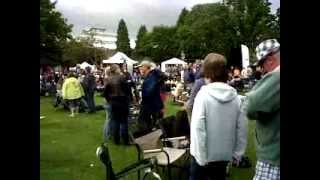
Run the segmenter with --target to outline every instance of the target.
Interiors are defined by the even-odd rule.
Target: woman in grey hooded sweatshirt
[[[201,88],[195,99],[192,113],[191,128],[191,140],[190,151],[192,156],[191,163],[191,180],[200,179],[212,179],[225,180],[226,174],[226,167],[229,161],[231,161],[234,153],[243,147],[243,142],[241,142],[241,135],[246,131],[244,122],[245,115],[241,108],[241,101],[235,89],[227,84],[226,84],[228,76],[225,57],[219,54],[211,53],[206,56],[204,64],[204,74],[206,85]]]

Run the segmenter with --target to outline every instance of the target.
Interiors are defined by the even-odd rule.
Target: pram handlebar
[[[180,136],[180,137],[166,138],[160,140],[165,141],[169,141],[180,140],[184,140],[188,138],[185,136]]]

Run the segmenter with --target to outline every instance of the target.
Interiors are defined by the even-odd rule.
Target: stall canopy
[[[133,70],[133,65],[139,62],[136,62],[138,61],[133,60],[130,58],[125,54],[121,52],[117,52],[117,53],[108,59],[106,60],[101,61],[105,64],[120,64],[125,63],[127,64],[128,72],[132,74]]]
[[[175,65],[183,65],[188,64],[182,60],[181,60],[177,58],[171,58],[171,59],[164,61],[161,63],[161,69],[164,73],[165,72],[166,66],[167,65],[171,64],[172,66],[172,64]]]
[[[83,69],[85,69],[87,67],[91,67],[92,70],[95,69],[94,65],[92,65],[86,62],[84,62],[80,64],[80,68]]]

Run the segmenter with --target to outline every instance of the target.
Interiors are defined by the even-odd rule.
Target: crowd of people
[[[77,72],[69,72],[68,75],[61,73],[40,76],[40,94],[44,89],[48,92],[54,92],[53,85],[62,98],[68,102],[72,118],[78,113],[81,99],[85,100],[90,113],[95,113],[94,95],[97,90],[101,91],[106,103],[107,119],[104,128],[104,135],[107,140],[112,140],[117,144],[131,144],[128,132],[129,107],[133,105],[139,106],[140,112],[137,120],[140,135],[146,134],[153,131],[157,126],[158,120],[164,117],[164,101],[169,93],[177,100],[185,92],[187,97],[184,108],[187,113],[190,129],[190,152],[191,156],[190,179],[225,179],[227,165],[231,160],[238,164],[244,156],[247,144],[247,119],[256,121],[256,144],[257,162],[254,180],[262,179],[275,180],[280,179],[280,131],[279,126],[280,118],[280,45],[275,39],[263,41],[256,49],[258,62],[255,67],[251,66],[241,69],[232,67],[228,68],[226,58],[222,55],[215,53],[208,54],[203,61],[183,66],[170,66],[164,74],[151,60],[144,60],[134,69],[132,75],[128,72],[125,64],[120,65],[114,64],[106,68],[98,74],[94,74],[90,68]],[[248,92],[243,96],[239,94],[245,87]]]

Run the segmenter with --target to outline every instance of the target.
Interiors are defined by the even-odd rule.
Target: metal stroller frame
[[[167,137],[164,127],[163,129],[160,120],[159,122],[160,129],[156,130],[138,138],[134,139],[132,134],[129,130],[129,134],[137,150],[138,154],[138,161],[135,163],[123,168],[120,172],[116,173],[113,171],[109,153],[107,143],[102,144],[97,150],[97,155],[106,167],[107,175],[107,180],[115,180],[134,172],[138,172],[138,179],[140,180],[140,175],[139,171],[145,169],[145,175],[143,179],[150,174],[158,179],[162,179],[159,175],[153,171],[153,168],[158,166],[163,168],[163,170],[167,169],[167,175],[169,180],[172,180],[171,173],[171,168],[176,168],[185,169],[185,166],[179,166],[174,164],[179,160],[185,157],[189,158],[189,152],[188,148],[179,149],[179,148],[167,146],[169,144],[166,142],[171,142],[179,140],[186,139],[186,137]],[[137,122],[137,117],[139,110],[137,106],[130,108],[129,119],[129,126]],[[159,146],[154,146],[150,148],[145,148],[144,143],[147,144],[151,142],[150,137],[155,140],[159,140]],[[142,140],[145,138],[147,140]]]
[[[112,162],[110,156],[107,143],[103,143],[102,145],[97,148],[96,154],[97,156],[105,166],[106,168],[106,180],[117,180],[122,178],[133,173],[137,173],[138,179],[139,180],[140,180],[140,170],[144,170],[145,173],[142,179],[143,180],[148,176],[152,176],[159,180],[161,180],[161,178],[158,174],[153,171],[153,167],[154,168],[156,163],[156,159],[154,158],[141,159],[141,153],[140,147],[136,145],[138,152],[138,161],[124,168],[119,172],[115,173],[112,166]]]

